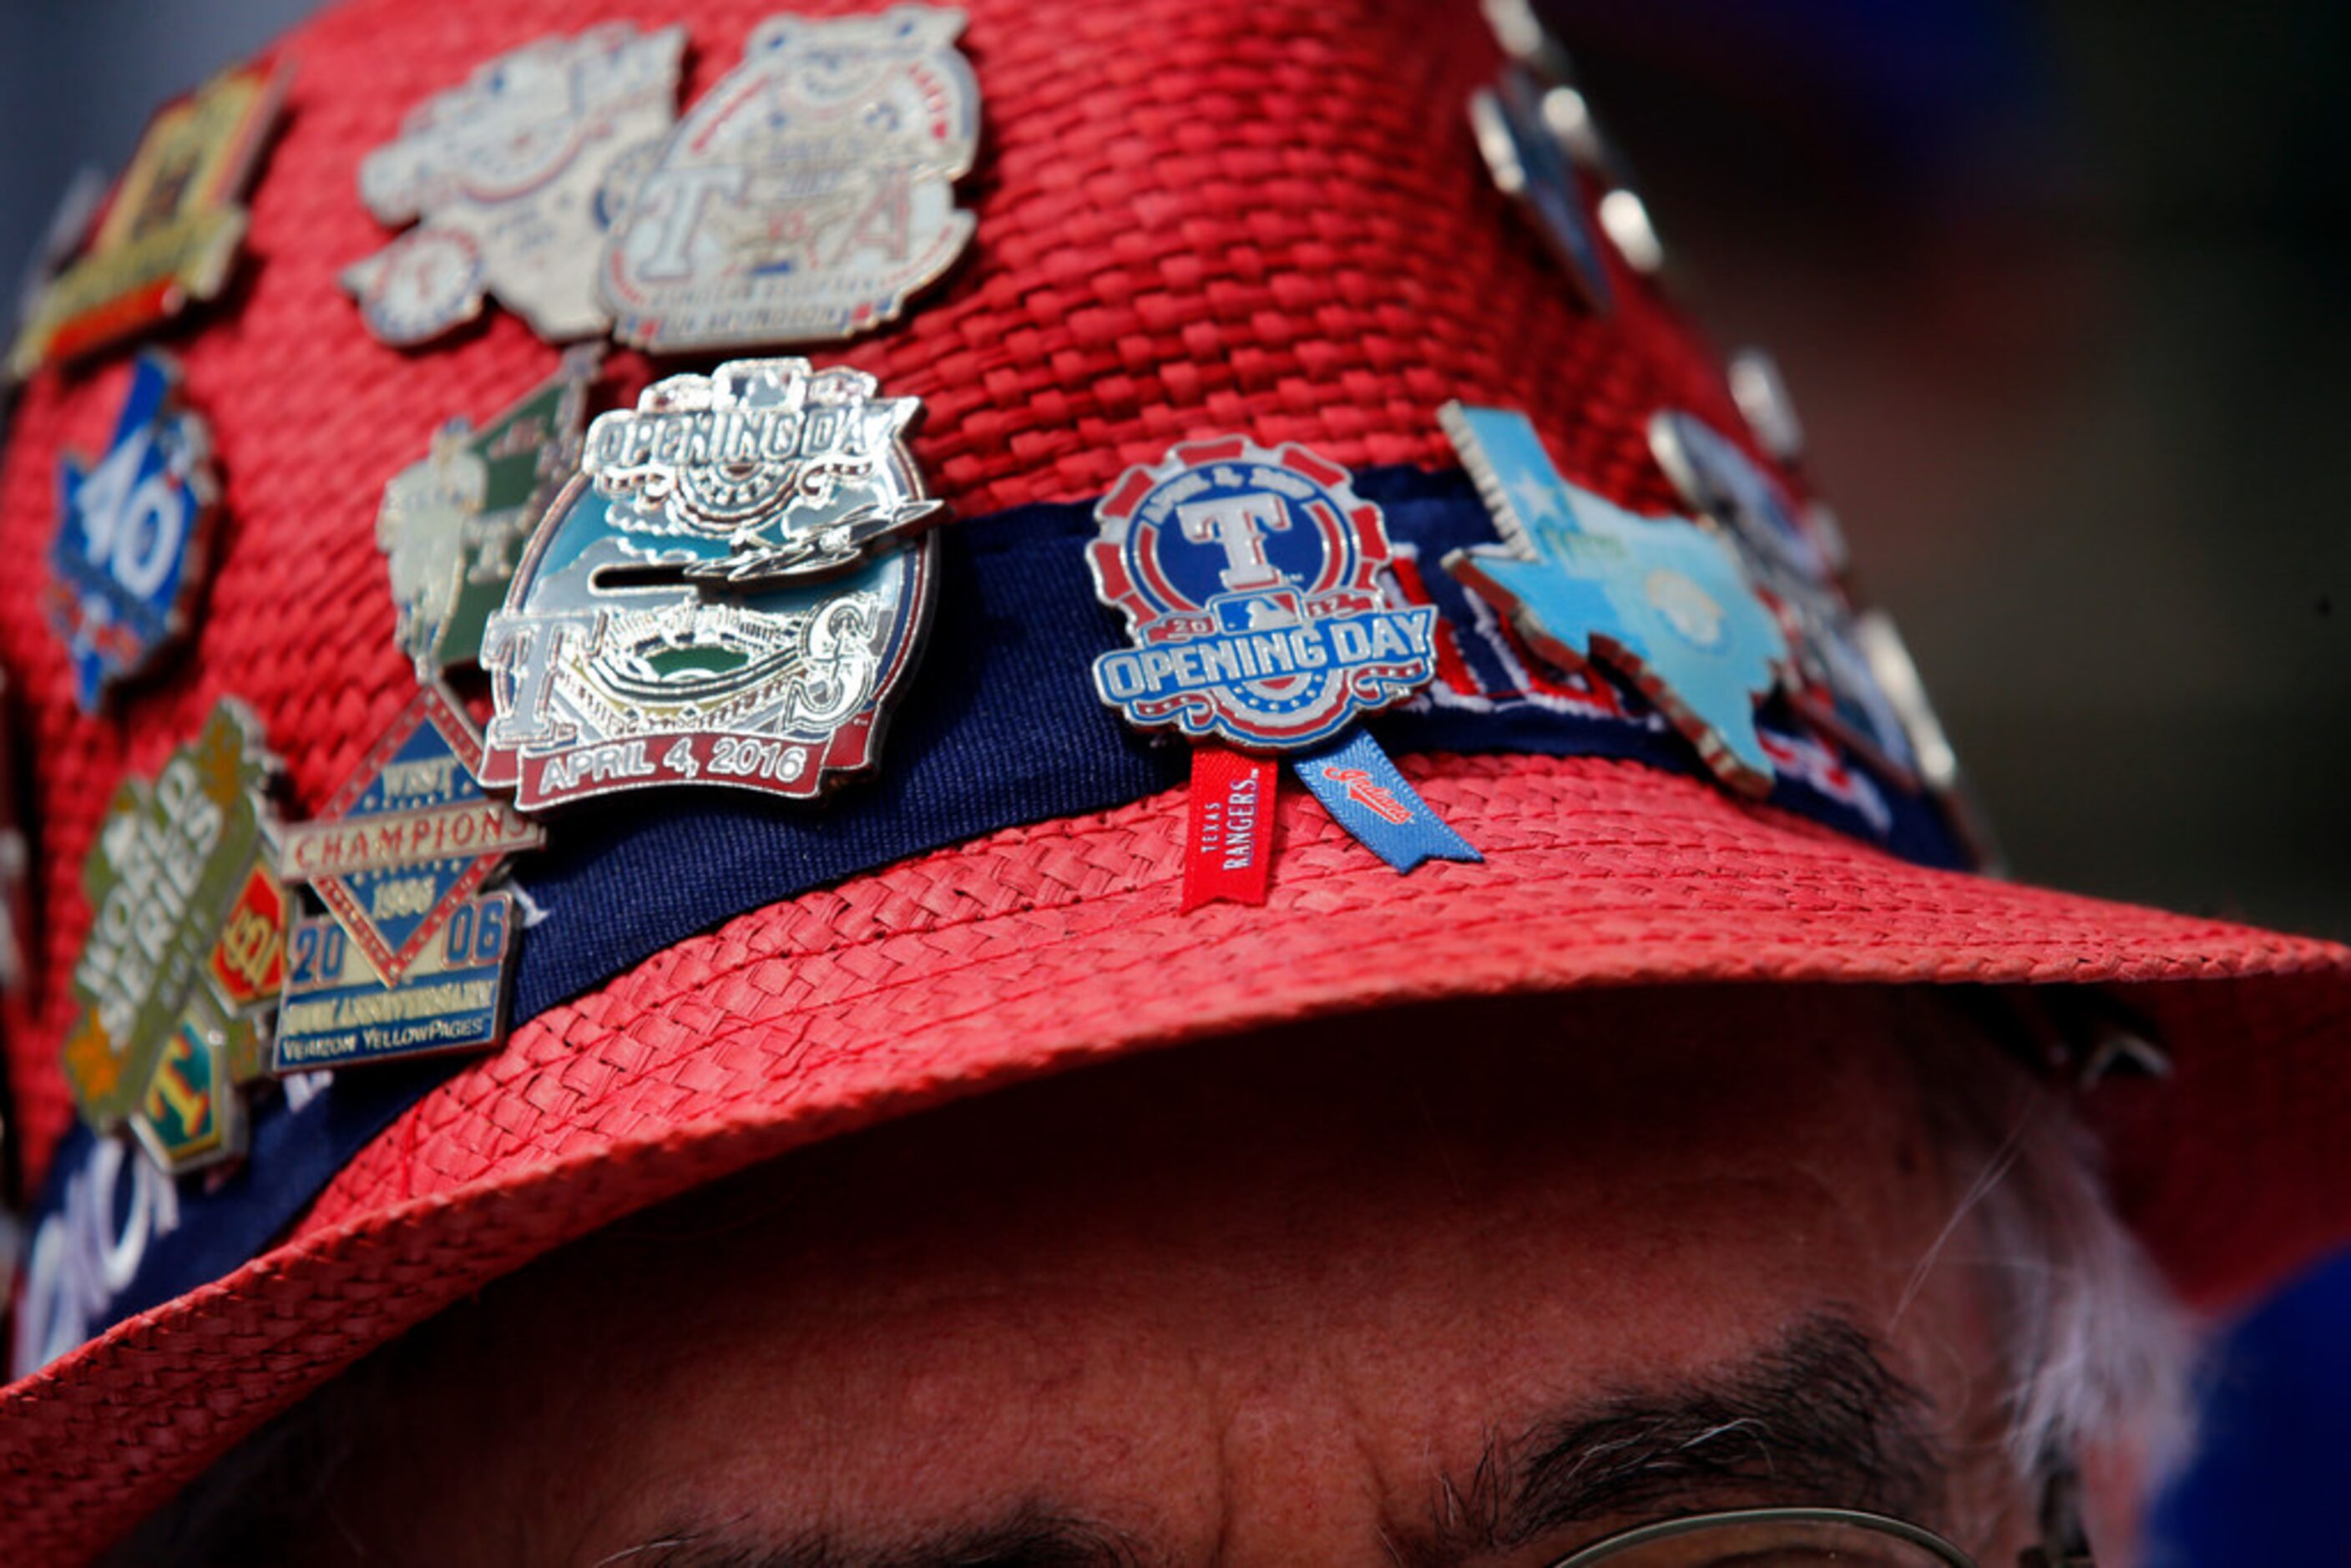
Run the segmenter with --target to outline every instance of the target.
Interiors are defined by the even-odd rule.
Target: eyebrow
[[[1535,1423],[1514,1438],[1493,1438],[1467,1483],[1441,1477],[1436,1521],[1429,1527],[1391,1526],[1386,1533],[1391,1555],[1408,1568],[1431,1568],[1528,1544],[1578,1525],[1642,1521],[1721,1507],[1811,1504],[1858,1509],[1927,1521],[1939,1517],[1947,1490],[1948,1458],[1928,1433],[1929,1400],[1889,1369],[1872,1336],[1843,1316],[1823,1313],[1806,1318],[1772,1347],[1728,1367],[1667,1386],[1622,1388]]]
[[[1805,1319],[1771,1347],[1729,1366],[1668,1385],[1624,1386],[1534,1421],[1514,1436],[1491,1437],[1468,1478],[1439,1477],[1436,1504],[1424,1518],[1386,1521],[1381,1542],[1401,1568],[1440,1568],[1520,1548],[1573,1528],[1736,1506],[1802,1503],[1855,1508],[1929,1521],[1941,1512],[1949,1462],[1926,1428],[1930,1402],[1887,1366],[1872,1337],[1846,1318],[1823,1312]],[[1101,1522],[1029,1502],[987,1523],[889,1543],[811,1532],[782,1539],[727,1528],[680,1530],[599,1561],[596,1568],[1136,1568],[1167,1556]]]
[[[889,1546],[854,1544],[827,1534],[809,1533],[780,1541],[715,1531],[682,1531],[598,1561],[593,1568],[1139,1568],[1147,1560],[1129,1537],[1098,1523],[1024,1505],[995,1523],[947,1531]]]

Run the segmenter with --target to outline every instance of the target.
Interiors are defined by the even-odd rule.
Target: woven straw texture
[[[965,40],[985,95],[982,158],[960,201],[982,218],[971,256],[904,327],[841,354],[928,407],[915,454],[936,489],[967,517],[1031,500],[1085,498],[1183,436],[1245,429],[1268,444],[1297,439],[1347,465],[1453,462],[1433,416],[1453,395],[1528,408],[1578,480],[1634,505],[1667,508],[1671,495],[1646,455],[1642,420],[1669,402],[1737,427],[1719,371],[1671,316],[1635,288],[1607,324],[1578,313],[1536,241],[1482,175],[1460,106],[1494,56],[1472,9],[1453,0],[1248,3],[1232,0],[977,0]],[[297,65],[288,123],[254,190],[249,260],[233,294],[169,340],[218,439],[227,500],[217,572],[192,653],[170,677],[131,693],[116,723],[89,723],[70,706],[60,649],[38,614],[43,571],[19,570],[0,584],[0,660],[18,685],[37,779],[42,971],[62,977],[87,927],[78,872],[103,804],[126,768],[152,772],[225,692],[253,703],[287,766],[293,808],[314,812],[413,691],[372,529],[381,487],[452,414],[484,418],[553,370],[556,355],[502,309],[454,345],[403,355],[369,339],[335,274],[389,238],[357,199],[357,165],[414,102],[499,51],[606,19],[661,20],[626,0],[370,0],[331,13],[285,45]],[[54,529],[59,447],[101,448],[127,380],[120,360],[28,389],[0,476],[0,556],[38,562]],[[51,1061],[69,1000],[57,983],[8,1019],[26,1146],[37,1170],[71,1113]],[[743,39],[773,0],[710,0],[682,9],[691,31],[685,102],[738,60]],[[632,400],[648,367],[620,356],[611,395]],[[816,0],[793,7],[811,16],[876,8]]]
[[[1399,880],[1298,795],[1277,815],[1278,873],[1268,907],[1176,914],[1182,816],[1177,798],[1013,831],[744,916],[524,1027],[502,1052],[459,1074],[347,1169],[289,1242],[227,1280],[132,1322],[11,1390],[0,1430],[0,1514],[28,1550],[74,1555],[132,1521],[246,1430],[386,1338],[487,1280],[622,1214],[756,1160],[931,1104],[1134,1050],[1331,1009],[1517,989],[1677,979],[2137,982],[2131,999],[2210,1051],[2189,1058],[2168,1107],[2188,1101],[2245,1135],[2231,1159],[2179,1164],[2168,1112],[2124,1096],[2123,1195],[2177,1273],[2210,1293],[2265,1279],[2343,1227],[2351,1155],[2335,1134],[2351,1104],[2309,1071],[2351,1020],[2341,951],[2316,944],[1909,867],[1800,821],[1737,805],[1702,785],[1602,760],[1428,758],[1408,768],[1429,800],[1489,853],[1484,867],[1436,864]],[[2280,1192],[2332,1195],[2281,1209]],[[2231,1051],[2236,1031],[2259,1037],[2260,1051]]]
[[[459,1071],[344,1171],[287,1243],[231,1278],[120,1327],[0,1400],[0,1556],[70,1562],[124,1528],[266,1415],[451,1297],[613,1217],[755,1159],[926,1103],[1129,1049],[1335,1008],[1519,988],[1702,977],[2123,982],[2189,1046],[2178,1092],[2111,1103],[2124,1194],[2173,1270],[2209,1300],[2254,1284],[2340,1234],[2347,1204],[2340,1072],[2306,1073],[2351,1019],[2351,955],[2326,946],[1917,870],[1690,782],[1600,761],[1420,759],[1427,795],[1489,858],[1395,876],[1298,801],[1284,803],[1273,904],[1175,915],[1181,805],[1172,799],[1011,831],[745,915],[522,1026],[505,1051]],[[1718,371],[1675,319],[1629,277],[1612,319],[1579,315],[1538,244],[1484,181],[1460,104],[1493,53],[1462,0],[972,0],[966,44],[987,97],[981,165],[961,199],[981,217],[974,255],[906,325],[840,355],[930,405],[916,453],[938,489],[967,517],[1028,500],[1085,497],[1179,438],[1228,429],[1309,444],[1343,464],[1449,463],[1432,413],[1449,396],[1528,409],[1569,475],[1636,508],[1670,504],[1642,437],[1647,413],[1670,403],[1736,428]],[[225,692],[252,702],[287,765],[289,806],[313,812],[412,692],[372,534],[380,488],[452,413],[485,416],[552,370],[556,355],[501,311],[453,344],[407,356],[372,343],[333,276],[386,238],[357,202],[356,166],[412,103],[497,51],[606,18],[669,19],[598,0],[362,0],[296,36],[292,119],[255,193],[252,256],[233,296],[176,332],[191,399],[214,422],[227,484],[218,574],[189,658],[102,723],[77,716],[31,569],[0,581],[0,643],[34,767],[41,988],[8,1004],[9,1060],[37,1170],[70,1115],[54,1059],[69,1009],[63,978],[89,921],[78,873],[102,805],[125,770],[150,772]],[[57,451],[100,443],[124,387],[120,361],[29,389],[0,476],[0,549],[30,564],[51,536]],[[688,98],[730,66],[767,0],[693,5]],[[2183,1104],[2238,1143],[2183,1138]],[[649,367],[622,356],[612,392],[630,397]],[[800,0],[807,15],[874,8]]]

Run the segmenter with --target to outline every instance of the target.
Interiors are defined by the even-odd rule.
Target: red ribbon
[[[1181,911],[1186,912],[1219,899],[1256,906],[1266,903],[1270,862],[1274,805],[1280,773],[1276,763],[1215,744],[1194,747]]]

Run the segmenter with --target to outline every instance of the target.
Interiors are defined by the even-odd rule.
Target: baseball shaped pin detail
[[[634,188],[604,250],[600,288],[622,341],[656,352],[822,342],[850,338],[897,319],[911,297],[942,277],[971,239],[977,218],[956,204],[953,184],[971,170],[978,143],[979,94],[974,73],[955,45],[966,23],[961,10],[904,4],[880,15],[824,20],[773,16],[751,35],[741,64],[710,88],[668,138]]]

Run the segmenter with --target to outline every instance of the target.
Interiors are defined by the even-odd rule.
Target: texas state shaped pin
[[[1455,551],[1444,560],[1447,570],[1507,616],[1539,653],[1567,670],[1602,663],[1635,683],[1723,781],[1750,795],[1768,792],[1775,769],[1755,729],[1754,706],[1779,685],[1789,652],[1775,618],[1754,594],[1735,551],[1719,537],[1687,518],[1639,517],[1562,479],[1529,421],[1514,411],[1472,408],[1455,402],[1438,415],[1507,543]]]

